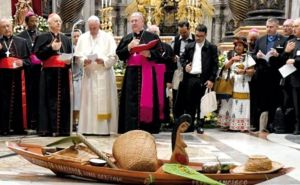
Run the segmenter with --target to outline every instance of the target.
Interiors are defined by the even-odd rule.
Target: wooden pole
[[[102,159],[106,161],[108,165],[112,168],[118,168],[105,154],[95,148],[82,134],[78,133],[77,134],[78,136],[82,142],[86,145],[96,154]]]

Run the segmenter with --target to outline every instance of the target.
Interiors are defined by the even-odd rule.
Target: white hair
[[[296,18],[293,22],[293,24],[294,24],[298,23],[299,25],[300,21],[300,18]]]
[[[136,17],[134,16],[139,17],[140,17],[142,21],[144,21],[144,17],[142,13],[140,12],[133,12],[130,17]]]
[[[88,23],[92,22],[96,22],[100,24],[100,21],[98,17],[94,15],[93,15],[89,17],[87,21]]]
[[[12,24],[11,20],[8,18],[2,17],[4,18],[0,18],[0,23],[2,24],[4,22],[10,22],[8,23]]]
[[[56,13],[50,13],[52,14],[48,15],[48,20],[47,18],[48,25],[52,20],[53,22],[53,19],[57,17],[61,20],[60,16]]]
[[[156,25],[152,25],[148,27],[147,31],[151,32],[158,35],[159,36],[160,35],[160,31],[158,26]]]
[[[292,19],[286,19],[283,23],[283,25],[290,25],[288,24],[292,25],[294,20]]]

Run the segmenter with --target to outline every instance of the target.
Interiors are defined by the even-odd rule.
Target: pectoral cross
[[[7,57],[9,57],[10,53],[11,52],[7,51],[5,52]]]

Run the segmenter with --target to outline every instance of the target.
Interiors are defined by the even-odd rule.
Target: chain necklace
[[[139,38],[138,38],[133,34],[135,33],[132,33],[133,39],[136,39],[140,40],[139,44],[143,43],[142,42],[143,35],[145,31],[143,30],[139,31],[142,32],[139,36]]]
[[[8,58],[10,54],[10,52],[9,51],[11,47],[13,40],[12,38],[10,42],[8,47],[6,41],[4,41],[4,44],[7,50],[5,53]]]
[[[32,38],[28,31],[27,29],[26,32],[31,42],[32,47],[34,46],[35,38],[34,40],[34,36],[33,34]],[[34,34],[36,34],[36,30],[35,33]]]
[[[57,33],[57,35],[54,35],[54,32],[52,35],[52,32],[49,32],[52,37],[52,42],[50,43],[54,42],[55,39],[58,39],[58,41],[62,42],[61,37],[60,33]],[[62,48],[62,52],[63,54],[65,50],[64,47],[63,42],[61,45],[61,47],[58,51],[58,54],[61,54],[61,50]]]

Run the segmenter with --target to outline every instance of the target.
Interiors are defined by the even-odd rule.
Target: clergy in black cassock
[[[62,20],[57,14],[54,13],[49,16],[48,20],[50,32],[44,33],[38,36],[37,37],[33,50],[36,55],[43,63],[40,80],[39,119],[38,132],[40,135],[47,136],[69,135],[70,133],[70,74],[69,76],[70,61],[61,61],[59,57],[61,53],[71,53],[71,42],[69,38],[60,33]]]
[[[0,20],[0,32],[4,35],[0,40],[0,82],[1,86],[0,91],[0,135],[15,134],[22,134],[27,125],[26,95],[25,80],[24,73],[23,69],[29,65],[30,65],[29,55],[30,53],[25,40],[22,38],[15,36],[13,36],[12,25],[9,19],[4,18]]]
[[[31,65],[29,66],[25,69],[27,97],[28,122],[28,128],[31,129],[37,129],[38,113],[38,109],[39,102],[37,97],[39,97],[39,89],[40,77],[41,65],[41,61],[37,59],[35,55],[32,51],[33,46],[37,36],[41,34],[38,30],[37,27],[37,22],[38,24],[37,18],[38,20],[37,15],[32,12],[28,12],[25,18],[25,22],[27,26],[27,29],[21,32],[18,36],[23,38],[26,39],[28,47],[32,53],[30,54]]]
[[[131,14],[130,21],[133,33],[128,34],[122,38],[117,48],[116,52],[121,61],[127,62],[126,72],[125,72],[122,89],[120,103],[118,132],[121,133],[132,130],[137,129],[141,129],[147,131],[151,133],[158,133],[160,129],[160,117],[159,100],[157,80],[158,76],[154,66],[151,72],[152,76],[151,80],[153,84],[152,92],[148,92],[153,98],[152,104],[149,108],[151,113],[147,120],[143,119],[146,115],[141,112],[142,108],[140,102],[144,100],[142,94],[142,81],[149,77],[142,76],[143,70],[141,65],[131,65],[129,58],[135,55],[143,55],[142,59],[146,57],[148,61],[154,65],[156,65],[159,60],[161,56],[161,46],[160,42],[159,37],[155,34],[143,30],[144,24],[144,20],[142,14],[138,12]],[[157,39],[159,40],[155,47],[154,47],[149,50],[145,50],[137,54],[131,54],[130,49],[140,44],[144,44]],[[152,91],[149,88],[148,91]]]

